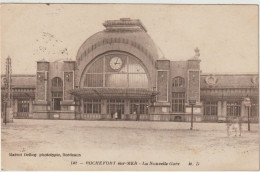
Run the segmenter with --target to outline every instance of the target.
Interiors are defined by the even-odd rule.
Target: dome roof
[[[132,20],[128,18],[124,18],[119,20],[109,20],[104,22],[103,24],[106,28],[106,29],[93,35],[86,40],[79,49],[77,55],[77,62],[81,58],[89,56],[87,54],[92,52],[97,48],[107,45],[115,44],[117,45],[112,47],[122,51],[126,46],[128,51],[129,52],[139,50],[153,61],[157,60],[159,58],[158,53],[158,49],[154,42],[148,34],[146,29],[143,25],[140,20]]]

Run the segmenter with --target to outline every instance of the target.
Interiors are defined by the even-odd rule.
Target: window
[[[99,99],[84,99],[84,113],[96,114],[99,113],[100,115],[101,111],[101,100]]]
[[[250,116],[259,116],[258,110],[258,106],[259,107],[257,103],[253,102],[252,103],[250,110]]]
[[[135,100],[130,100],[130,114],[148,114],[148,100],[144,100],[146,99],[142,100],[134,99]]]
[[[61,110],[60,101],[62,101],[63,97],[62,86],[63,88],[63,82],[61,78],[57,77],[56,77],[52,79],[52,88],[56,89],[54,90],[52,90],[52,109],[55,110]]]
[[[185,112],[185,93],[183,92],[173,92],[172,95],[172,112]]]
[[[138,59],[132,56],[121,53],[115,53],[113,54],[109,54],[97,59],[89,66],[84,74],[84,87],[103,87],[124,88],[145,88],[149,87],[148,78],[147,74],[143,65]]]
[[[178,76],[178,77],[173,78],[172,85],[172,87],[184,87],[185,82],[184,78]]]
[[[240,109],[241,103],[239,102],[234,101],[231,101],[227,102],[227,116],[240,116]]]
[[[58,77],[56,77],[52,79],[52,87],[62,87],[63,85],[62,79]]]
[[[18,100],[18,112],[29,112],[29,100]]]
[[[52,92],[52,98],[62,98],[63,96],[62,92]]]
[[[218,108],[217,102],[205,102],[204,107],[204,115],[217,115],[218,111],[217,112]]]
[[[118,112],[120,114],[124,114],[124,100],[122,99],[110,99],[108,100],[107,101],[107,113],[110,114],[115,114],[113,113]]]

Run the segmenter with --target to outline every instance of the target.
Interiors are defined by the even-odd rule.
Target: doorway
[[[54,98],[53,101],[53,110],[61,110],[61,108],[60,104],[61,98]]]
[[[52,92],[52,109],[55,110],[61,110],[61,104],[60,103],[62,100],[63,95],[62,92]]]

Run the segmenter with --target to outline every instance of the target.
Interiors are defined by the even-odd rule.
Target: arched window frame
[[[52,79],[52,87],[63,87],[63,82],[61,78],[60,77],[56,77]]]
[[[174,77],[172,80],[172,87],[184,87],[185,85],[185,79],[183,77],[177,76],[178,77]]]
[[[94,60],[88,65],[83,73],[84,78],[83,79],[83,87],[105,87],[124,88],[147,88],[149,87],[149,76],[147,71],[141,61],[137,58],[131,55],[130,55],[123,53],[115,52],[111,52],[113,53],[108,53],[99,57],[98,57]],[[113,56],[118,56],[122,58],[128,69],[127,71],[109,71],[111,70],[109,66],[108,67],[110,60]],[[106,76],[110,75],[126,75],[127,81],[125,86],[115,86],[105,85],[108,83],[106,79],[107,79]],[[146,75],[148,85],[147,83],[146,85],[148,86],[133,87],[133,82],[131,81],[132,77],[137,76],[144,76],[142,75]],[[140,65],[140,68],[144,70],[142,70],[137,72],[135,71],[131,71],[130,66],[129,62],[130,60],[136,62],[136,64]],[[94,65],[99,64],[99,60],[100,61],[100,65],[102,66],[93,68]],[[91,76],[95,76],[93,80],[91,82]],[[92,83],[90,84],[88,86],[88,83]],[[91,70],[94,69],[96,70]]]

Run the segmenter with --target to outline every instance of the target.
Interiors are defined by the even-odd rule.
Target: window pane
[[[92,113],[92,104],[87,104],[87,113]]]
[[[84,113],[101,113],[101,100],[99,99],[84,99]]]
[[[172,86],[175,87],[184,87],[184,81],[185,83],[184,78],[180,77],[176,77],[172,79]]]
[[[132,87],[137,88],[147,88],[148,86],[148,79],[146,74],[129,74],[129,87],[134,88]]]
[[[87,74],[85,80],[84,86],[91,87],[102,87],[103,85],[103,74]]]
[[[23,100],[19,100],[18,103],[18,112],[29,112],[29,101]]]
[[[87,73],[102,73],[103,71],[103,63],[104,59],[102,58],[99,59],[92,64],[90,68],[89,68]]]
[[[217,102],[205,102],[204,105],[204,115],[217,115]]]
[[[61,78],[57,77],[56,77],[52,79],[52,86],[55,87],[62,87],[63,85],[63,83],[61,82],[63,82]]]
[[[175,112],[184,112],[185,110],[184,111],[185,107],[184,109],[185,105],[185,93],[183,92],[175,92],[171,94],[173,95],[172,99],[172,111]]]
[[[93,113],[99,113],[99,104],[93,104]]]
[[[127,87],[127,74],[107,74],[105,75],[106,81],[105,86],[108,87]]]

